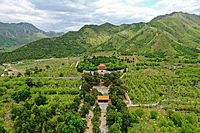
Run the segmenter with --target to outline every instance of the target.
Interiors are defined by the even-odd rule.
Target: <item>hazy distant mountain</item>
[[[117,51],[122,54],[134,54],[147,56],[152,57],[176,56],[197,57],[200,52],[200,16],[196,15],[179,12],[175,12],[170,14],[157,17],[148,23],[125,24],[118,26],[107,23],[100,25],[86,25],[82,27],[79,31],[75,32],[69,32],[59,37],[43,39],[33,42],[20,48],[10,53],[1,54],[4,59],[0,61],[14,61],[24,59],[42,58],[55,57],[62,57],[75,55],[76,56],[85,52],[106,51]]]
[[[33,41],[35,41],[42,38],[55,37],[63,34],[64,33],[47,32],[45,32],[37,28],[33,25],[28,23],[4,23],[0,22],[0,46],[6,46],[19,45],[29,43]]]

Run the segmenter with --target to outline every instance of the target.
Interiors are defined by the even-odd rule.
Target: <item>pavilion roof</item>
[[[109,96],[105,95],[101,96],[97,96],[97,100],[109,100]]]

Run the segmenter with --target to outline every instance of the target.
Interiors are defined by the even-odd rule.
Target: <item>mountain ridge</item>
[[[33,24],[24,22],[14,23],[6,23],[0,22],[0,46],[7,46],[20,45],[30,43],[30,42],[38,40],[44,38],[50,37],[54,37],[62,35],[64,33],[46,32],[42,30],[41,30],[35,26]]]
[[[59,37],[43,39],[33,42],[10,53],[6,53],[2,55],[7,59],[1,61],[1,62],[10,61],[15,61],[25,59],[33,59],[54,57],[58,57],[75,56],[83,54],[86,52],[111,51],[115,51],[124,55],[133,55],[133,54],[146,56],[149,57],[158,57],[162,58],[166,56],[171,56],[175,57],[180,56],[184,56],[188,58],[197,58],[200,52],[199,48],[200,48],[200,31],[200,16],[186,13],[179,12],[175,12],[158,18],[151,21],[147,23],[143,23],[123,24],[119,26],[107,23],[100,25],[85,25],[78,31],[69,32]],[[34,50],[34,54],[30,55]]]

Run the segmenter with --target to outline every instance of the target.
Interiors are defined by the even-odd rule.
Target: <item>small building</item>
[[[97,103],[101,102],[105,103],[109,103],[110,101],[109,96],[108,95],[104,95],[102,96],[97,96]]]
[[[104,64],[99,64],[98,69],[98,73],[101,74],[105,74],[106,72],[106,65]]]
[[[109,104],[111,101],[112,100],[110,100],[108,95],[104,95],[102,96],[97,96],[97,100],[96,101],[101,109],[102,114],[103,113],[106,113],[107,112],[107,108]]]

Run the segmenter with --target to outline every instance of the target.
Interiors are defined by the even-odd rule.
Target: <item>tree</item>
[[[93,129],[94,133],[100,133],[101,131],[99,127],[100,127],[100,125],[98,121],[94,121],[96,122],[93,122]]]
[[[34,86],[33,81],[31,78],[27,78],[25,82],[27,85],[27,86],[32,87]]]
[[[109,110],[107,113],[106,122],[107,120],[107,125],[110,126],[115,123],[118,123],[120,126],[121,128],[122,124],[122,113],[120,112],[115,113],[117,112],[113,110]]]
[[[96,98],[98,95],[102,95],[103,94],[96,89],[97,88],[93,88],[91,91],[91,95],[95,96]]]
[[[65,119],[63,127],[61,131],[63,133],[83,133],[84,131],[85,125],[86,127],[86,122],[77,114],[67,113],[65,117]]]
[[[63,77],[64,75],[65,74],[61,73],[60,72],[59,77]]]
[[[42,96],[40,93],[35,99],[35,102],[37,106],[43,105],[46,104],[47,99],[46,96]]]
[[[6,133],[6,130],[3,125],[3,121],[0,117],[0,133]]]
[[[176,125],[180,127],[181,127],[184,119],[183,115],[179,112],[176,112],[171,115],[171,119],[174,123]]]
[[[157,111],[151,111],[150,114],[151,119],[157,119],[158,114]]]
[[[5,93],[6,95],[7,89],[6,87],[0,87],[0,96],[3,96]]]
[[[127,107],[123,100],[118,100],[117,105],[116,103],[116,107],[119,112],[124,112],[122,111],[127,110]]]
[[[100,106],[97,104],[96,104],[95,108],[92,110],[96,113],[101,111],[101,110]]]
[[[89,92],[92,87],[92,85],[87,83],[88,82],[83,82],[81,87],[84,91]]]
[[[143,109],[138,109],[136,110],[135,111],[135,112],[137,115],[138,116],[141,118],[144,114],[144,113]]]
[[[50,66],[48,65],[44,66],[47,68],[45,69],[50,69]]]
[[[194,113],[190,113],[186,115],[185,118],[187,122],[192,124],[193,125],[197,126],[198,124],[198,118],[196,114]]]
[[[190,123],[183,123],[181,129],[181,133],[196,133],[200,132],[200,130],[194,125]]]
[[[12,99],[16,101],[18,103],[21,101],[25,101],[27,99],[31,97],[31,93],[29,88],[24,88],[26,89],[20,89],[20,90],[13,93],[11,97],[12,97]]]
[[[91,105],[89,106],[93,106],[95,104],[95,100],[96,100],[95,96],[94,96],[90,94],[86,94],[85,97],[85,102],[87,102]]]
[[[122,133],[120,129],[121,129],[120,125],[118,123],[114,123],[114,125],[113,123],[109,129],[109,133]]]
[[[81,108],[80,112],[81,116],[81,117],[85,117],[87,113],[88,114],[89,113],[90,105],[89,103],[85,103]]]
[[[28,76],[30,76],[32,72],[30,71],[32,70],[26,69],[24,74]]]
[[[133,119],[131,114],[127,111],[127,110],[123,112],[122,115],[122,132],[128,133],[126,132],[128,132],[128,127],[131,127],[133,122]]]
[[[134,112],[132,113],[133,123],[139,123],[140,119],[140,117]]]

